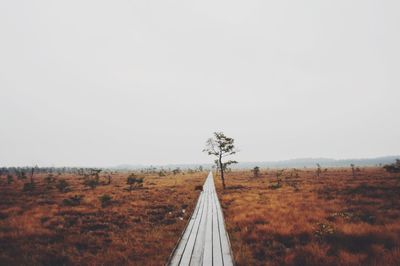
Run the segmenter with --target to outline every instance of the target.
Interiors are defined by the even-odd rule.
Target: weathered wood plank
[[[190,265],[201,265],[203,257],[205,246],[206,226],[208,214],[209,210],[208,205],[210,201],[209,192],[209,181],[206,186],[203,188],[205,193],[204,210],[201,218],[199,227],[195,242],[194,248],[192,254],[190,262]]]
[[[217,205],[217,214],[219,226],[222,254],[223,260],[223,264],[224,266],[228,266],[233,265],[233,260],[231,254],[231,250],[227,232],[226,233],[225,225],[223,217],[222,208],[217,198],[216,207]]]
[[[208,210],[206,220],[205,236],[204,251],[204,255],[202,265],[213,265],[213,245],[212,239],[213,235],[212,227],[213,207],[213,200],[212,195],[209,196],[208,205]],[[212,189],[210,187],[208,193],[213,193]]]
[[[202,203],[200,207],[200,212],[198,216],[195,220],[194,226],[192,231],[187,242],[186,247],[183,254],[180,262],[179,265],[189,265],[193,251],[198,232],[201,220],[202,215],[203,215],[205,203],[204,205],[205,198],[206,200],[204,190],[202,193],[203,199]]]
[[[194,211],[190,220],[178,244],[171,257],[169,265],[207,265],[218,266],[229,265],[233,265],[231,250],[228,235],[225,229],[222,210],[216,192],[212,173],[210,172],[203,186],[203,190],[200,195]]]
[[[187,242],[192,231],[194,226],[195,221],[200,211],[200,207],[205,196],[201,195],[200,195],[193,213],[187,226],[183,234],[177,247],[174,252],[174,255],[171,260],[170,265],[179,265],[182,255],[186,247]]]
[[[220,239],[220,233],[218,220],[217,211],[217,207],[215,197],[216,199],[216,194],[214,194],[213,199],[214,197],[213,204],[213,216],[212,220],[213,224],[213,265],[217,265],[218,266],[223,265],[222,254],[221,244]]]

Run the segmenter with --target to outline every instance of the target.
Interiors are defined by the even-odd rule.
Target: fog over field
[[[0,1],[0,166],[38,165],[43,166],[110,166],[124,164],[150,165],[211,162],[202,151],[205,141],[215,131],[222,131],[234,138],[240,151],[235,159],[239,161],[273,161],[297,158],[365,158],[399,154],[400,148],[400,63],[400,2],[395,0],[313,1],[85,1]]]

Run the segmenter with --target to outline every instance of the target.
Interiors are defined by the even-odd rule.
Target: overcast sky
[[[341,0],[323,1],[252,1],[215,0],[189,1],[81,1],[16,1],[0,1],[0,165],[109,166],[126,163],[137,164],[198,163],[211,161],[202,151],[205,141],[215,131],[223,131],[229,136],[234,137],[241,152],[235,158],[240,161],[277,160],[304,157],[358,158],[400,154],[400,1]]]

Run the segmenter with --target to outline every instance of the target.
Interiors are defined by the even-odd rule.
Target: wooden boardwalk
[[[203,265],[212,266],[233,265],[232,255],[228,235],[225,228],[224,220],[222,211],[215,188],[212,172],[210,172],[203,186],[203,190],[200,195],[192,216],[177,246],[173,252],[170,260],[168,264],[173,266],[182,265]]]

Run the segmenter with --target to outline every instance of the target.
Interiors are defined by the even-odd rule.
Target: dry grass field
[[[318,177],[313,169],[288,169],[283,172],[278,185],[276,174],[280,171],[262,169],[257,178],[249,170],[226,173],[227,190],[223,191],[217,175],[216,183],[237,265],[400,265],[400,175],[387,173],[382,168],[361,168],[353,178],[351,169],[327,169]],[[203,184],[207,172],[161,176],[154,174],[137,174],[144,177],[143,187],[135,188],[130,191],[127,182],[128,173],[114,174],[110,185],[106,176],[102,176],[98,185],[94,189],[84,184],[83,177],[75,174],[57,175],[51,183],[46,174],[35,175],[35,190],[23,192],[23,186],[30,178],[21,180],[14,177],[13,182],[7,185],[7,180],[3,175],[0,185],[0,265],[163,265],[167,260],[187,222],[199,194],[195,187]],[[59,180],[66,180],[69,185],[63,192],[58,189]]]
[[[180,235],[194,207],[199,191],[195,191],[195,186],[203,183],[207,173],[182,174],[159,177],[155,175],[145,175],[143,187],[128,191],[127,179],[128,173],[114,174],[110,185],[106,178],[100,177],[100,184],[94,189],[84,185],[81,176],[66,174],[56,176],[56,182],[47,182],[44,175],[35,176],[36,190],[29,192],[23,192],[23,185],[30,179],[20,180],[14,179],[13,183],[7,184],[3,175],[0,187],[0,265],[161,265],[166,262]],[[56,186],[63,178],[70,184],[68,192],[60,192]],[[99,200],[103,195],[103,201]]]
[[[363,168],[358,170],[354,178],[351,169],[323,169],[320,177],[316,177],[315,170],[284,170],[280,187],[277,183],[276,170],[261,170],[261,175],[255,178],[250,171],[227,173],[227,188],[224,192],[218,187],[234,255],[237,265],[400,265],[400,174],[390,174],[379,168]],[[220,181],[215,182],[220,186]]]

